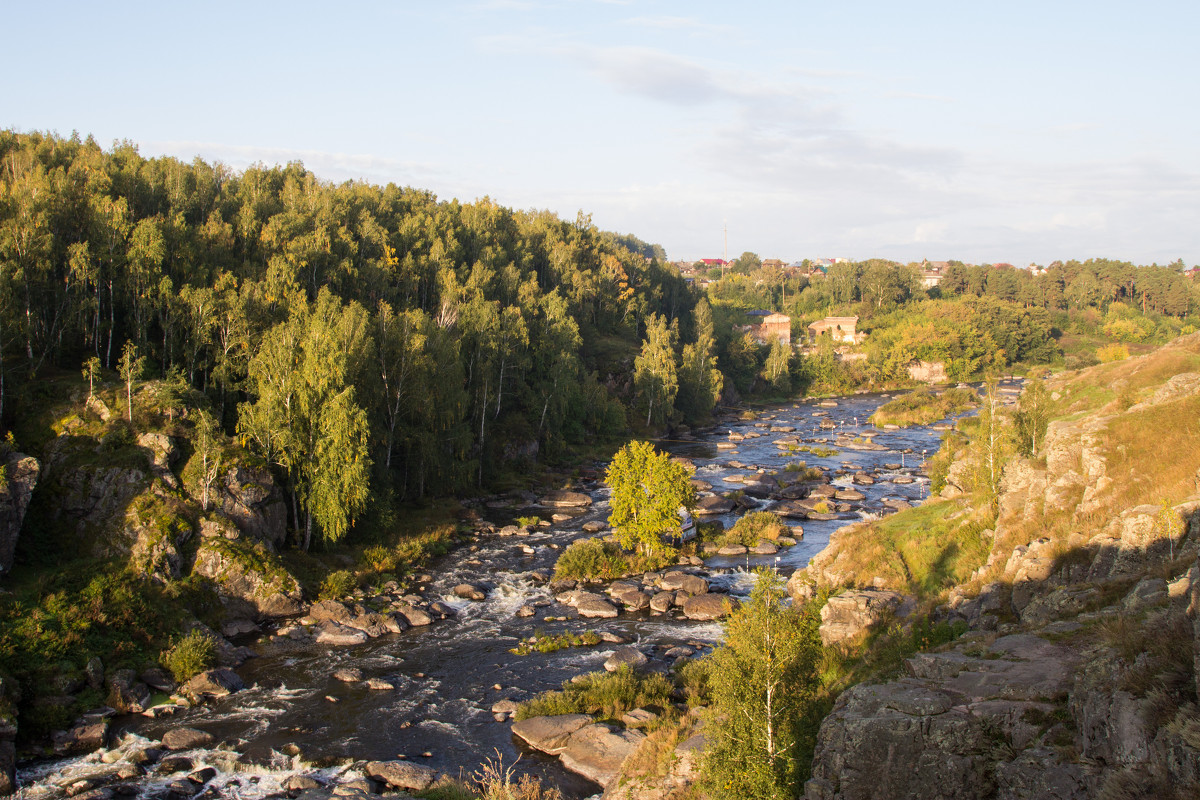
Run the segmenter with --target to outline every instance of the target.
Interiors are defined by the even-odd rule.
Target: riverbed
[[[240,757],[204,750],[192,754],[198,766],[216,766],[219,774],[208,785],[213,793],[252,800],[278,791],[285,777],[314,763],[334,772],[350,761],[406,758],[453,775],[469,775],[487,758],[497,756],[560,787],[567,799],[596,793],[596,786],[562,769],[557,761],[525,749],[511,736],[509,723],[495,721],[490,706],[502,699],[520,700],[557,687],[574,675],[599,669],[615,647],[609,643],[517,657],[509,650],[536,631],[590,630],[611,632],[650,652],[684,643],[699,651],[720,641],[720,623],[688,621],[676,615],[624,614],[612,620],[546,621],[544,617],[569,615],[532,571],[551,571],[560,552],[574,540],[590,536],[583,525],[608,519],[607,489],[594,480],[581,486],[595,501],[584,513],[523,536],[486,535],[438,560],[428,571],[431,579],[418,588],[425,598],[444,602],[455,610],[455,617],[351,647],[330,647],[268,635],[242,642],[262,653],[237,669],[248,688],[216,702],[161,719],[127,717],[116,721],[113,740],[130,733],[156,741],[169,729],[182,725],[208,730]],[[740,486],[725,479],[782,471],[798,462],[823,469],[837,488],[853,488],[865,496],[829,520],[789,520],[804,531],[799,543],[774,555],[706,558],[711,583],[735,596],[748,595],[757,566],[775,567],[784,578],[825,547],[833,531],[853,521],[890,512],[888,501],[918,505],[929,493],[922,461],[934,453],[946,424],[877,431],[865,421],[889,396],[876,394],[799,402],[760,410],[751,418],[731,415],[717,426],[657,444],[671,454],[692,460],[698,478],[722,493]],[[68,774],[78,761],[23,766],[18,776],[22,796],[36,799],[54,794],[44,787]],[[551,516],[551,508],[502,508],[480,507],[486,518],[502,524],[519,515]],[[382,678],[397,688],[383,692],[333,678],[340,668],[360,669],[364,679]],[[457,598],[451,589],[462,582],[488,586],[487,599],[478,603]],[[141,795],[157,796],[167,781],[142,778]],[[540,604],[534,617],[517,617],[518,608]],[[853,485],[854,473],[870,474],[873,484]],[[712,518],[731,526],[741,512]],[[833,454],[800,451],[816,447],[831,447]]]

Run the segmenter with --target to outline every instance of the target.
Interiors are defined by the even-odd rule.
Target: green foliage
[[[616,543],[593,538],[574,541],[560,554],[555,566],[555,577],[559,579],[571,579],[589,581],[601,581],[614,580],[630,573],[630,564]]]
[[[662,537],[680,531],[681,521],[678,513],[681,509],[692,510],[696,502],[695,490],[689,483],[690,474],[687,468],[659,452],[648,442],[632,441],[621,449],[611,461],[605,477],[606,483],[612,488],[610,521],[619,543],[627,549],[639,549],[648,555],[665,548]]]
[[[588,714],[605,719],[617,720],[625,713],[639,707],[668,707],[673,686],[666,677],[658,673],[637,674],[629,665],[622,665],[614,672],[599,672],[582,675],[578,680],[564,682],[562,690],[542,694],[520,705],[515,715],[518,720],[539,716],[578,713]]]
[[[173,641],[172,645],[161,653],[159,659],[160,663],[169,670],[177,682],[183,683],[197,674],[214,666],[216,662],[216,646],[213,638],[201,629],[196,628],[184,636]]]
[[[587,646],[594,646],[602,641],[599,635],[593,631],[586,631],[581,634],[566,631],[557,635],[547,635],[537,631],[533,637],[519,643],[517,647],[510,649],[510,652],[516,655],[528,655],[534,653],[549,653],[572,647]]]
[[[1038,378],[1033,378],[1028,383],[1020,398],[1018,411],[1014,414],[1015,434],[1019,452],[1023,455],[1032,457],[1037,455],[1047,430],[1051,411],[1051,399],[1043,381]]]
[[[977,405],[979,398],[972,390],[954,388],[936,394],[928,388],[924,387],[895,398],[879,408],[868,420],[878,426],[892,424],[904,427],[929,424]]]
[[[679,384],[674,349],[678,333],[676,323],[668,325],[665,316],[653,315],[647,320],[646,337],[641,352],[634,364],[634,381],[640,401],[646,409],[646,425],[650,426],[653,421],[663,422],[672,415]]]
[[[765,511],[749,513],[739,518],[732,528],[726,532],[725,539],[727,543],[735,543],[751,547],[755,546],[760,539],[775,540],[788,533],[788,529],[775,514]]]
[[[800,750],[811,750],[812,743],[800,740],[799,722],[808,703],[814,699],[821,685],[817,669],[822,650],[818,630],[820,622],[814,603],[801,610],[785,604],[786,593],[781,580],[772,570],[760,570],[750,600],[727,619],[725,642],[712,653],[708,679],[712,698],[709,746],[702,764],[703,783],[713,796],[752,798],[794,798],[800,777],[797,757]]]
[[[319,594],[319,599],[328,599],[339,600],[348,596],[359,586],[354,574],[346,570],[338,570],[328,574],[322,582],[320,587]]]

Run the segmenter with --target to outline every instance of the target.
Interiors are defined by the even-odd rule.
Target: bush
[[[395,570],[397,563],[397,556],[394,550],[382,545],[367,547],[363,552],[360,561],[370,571],[382,573]]]
[[[1128,347],[1123,344],[1110,344],[1098,348],[1096,352],[1096,358],[1102,363],[1108,363],[1127,359],[1130,355]]]
[[[345,570],[340,570],[330,573],[322,582],[319,592],[319,598],[337,600],[345,597],[354,591],[357,587],[357,580],[353,574]]]
[[[173,642],[172,646],[160,654],[160,663],[169,670],[177,682],[183,683],[197,674],[213,667],[216,660],[216,644],[212,637],[197,627],[180,639]]]
[[[520,705],[515,718],[521,720],[536,716],[578,713],[597,715],[606,719],[618,719],[625,713],[636,708],[649,706],[668,708],[673,687],[666,677],[657,673],[639,675],[628,665],[623,665],[614,673],[599,672],[587,674],[576,680],[564,683],[561,691],[547,692]]]
[[[754,547],[760,539],[777,540],[780,536],[788,534],[788,528],[781,523],[778,517],[770,512],[761,511],[748,514],[740,518],[726,534],[725,539],[727,543],[737,543],[749,547]]]
[[[598,539],[576,540],[563,551],[555,565],[555,577],[560,579],[567,578],[579,580],[613,580],[624,576],[629,573],[630,567],[617,543],[602,541]]]

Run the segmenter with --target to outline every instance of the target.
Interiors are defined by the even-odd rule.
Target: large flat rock
[[[645,735],[632,731],[615,731],[602,724],[593,724],[582,728],[572,734],[566,747],[559,756],[564,767],[606,787],[615,780],[625,759],[634,752]]]
[[[561,715],[534,717],[514,723],[512,727],[512,733],[533,748],[552,755],[557,755],[565,749],[572,734],[593,722],[590,716],[582,714]]]

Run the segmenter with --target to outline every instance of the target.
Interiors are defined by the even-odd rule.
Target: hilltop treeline
[[[367,464],[401,497],[481,486],[511,458],[554,456],[570,444],[622,432],[629,418],[659,420],[676,399],[700,415],[712,410],[716,395],[676,369],[679,352],[688,348],[696,369],[711,370],[711,347],[695,353],[694,292],[658,257],[658,246],[600,231],[583,214],[568,222],[546,211],[513,211],[489,201],[439,201],[429,192],[389,185],[321,182],[299,164],[232,171],[220,164],[143,157],[127,142],[105,150],[89,139],[3,132],[0,136],[0,354],[5,414],[11,423],[20,386],[49,369],[77,370],[89,360],[100,368],[183,381],[208,395],[219,423],[286,473],[293,495],[313,506],[344,503],[350,495],[336,486],[340,474],[361,475]]]

